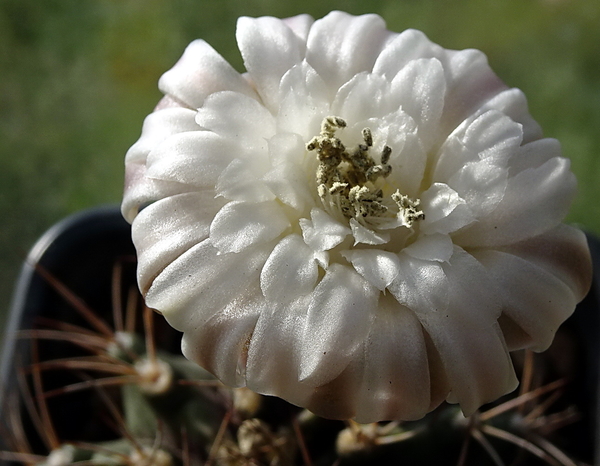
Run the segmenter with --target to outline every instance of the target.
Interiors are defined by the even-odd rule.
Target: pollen
[[[393,150],[386,144],[378,157],[379,163],[372,157],[373,135],[370,128],[363,128],[362,133],[362,142],[352,149],[347,149],[340,139],[336,136],[336,132],[348,126],[346,121],[336,116],[328,116],[322,121],[320,134],[309,141],[305,149],[316,152],[319,163],[316,174],[317,193],[327,211],[337,210],[346,218],[355,219],[365,226],[375,226],[381,223],[377,220],[396,217],[401,220],[402,224],[410,228],[414,222],[424,218],[424,213],[418,209],[420,201],[411,199],[397,190],[387,199],[383,195],[384,180],[392,173],[392,167],[389,162]]]

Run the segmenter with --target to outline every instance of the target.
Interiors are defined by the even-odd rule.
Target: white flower
[[[283,398],[329,418],[356,418],[359,422],[419,418],[446,399],[459,403],[466,414],[514,389],[517,383],[508,351],[520,348],[545,349],[590,285],[591,267],[585,236],[579,231],[561,223],[574,196],[576,182],[556,140],[543,138],[520,90],[507,88],[488,66],[485,56],[477,50],[451,51],[433,44],[419,31],[389,32],[380,16],[334,12],[318,21],[304,15],[282,20],[269,17],[239,19],[236,36],[248,72],[240,75],[202,39],[190,44],[180,61],[159,80],[166,96],[145,122],[141,138],[127,153],[123,214],[131,222],[139,260],[138,279],[148,305],[160,311],[174,327],[184,332],[183,352],[226,383]]]

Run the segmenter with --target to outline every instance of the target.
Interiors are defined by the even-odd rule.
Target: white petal
[[[488,272],[499,288],[511,291],[502,294],[503,313],[517,325],[528,338],[517,342],[521,345],[511,350],[529,347],[537,351],[543,351],[550,345],[558,328],[571,313],[578,301],[572,290],[563,282],[545,270],[526,260],[517,256],[503,252],[488,250],[474,251],[474,256],[485,266]]]
[[[322,119],[330,113],[329,108],[330,104],[327,87],[324,81],[307,62],[303,61],[292,68],[285,74],[281,80],[279,91],[280,99],[279,111],[277,115],[277,124],[279,132],[291,132],[299,134],[305,142],[319,134]]]
[[[510,161],[509,170],[509,174],[511,177],[529,168],[538,168],[551,159],[557,157],[561,157],[561,147],[558,140],[550,138],[544,138],[529,143],[522,146],[514,154]]]
[[[464,119],[473,114],[494,97],[508,88],[489,67],[485,54],[477,50],[467,49],[468,50],[455,51],[445,50],[444,57],[440,57],[446,74],[446,82],[448,83],[444,113],[442,117],[441,127],[446,129],[441,133],[450,134]]]
[[[272,168],[261,179],[269,189],[284,203],[304,214],[308,207],[314,205],[314,198],[310,190],[314,185],[315,172],[306,173],[306,165],[304,161],[306,154],[305,143],[298,134],[290,133],[280,133],[269,140],[269,157]]]
[[[356,421],[363,423],[375,422],[386,419],[401,420],[420,419],[430,408],[430,381],[428,368],[429,362],[421,324],[410,310],[398,304],[391,295],[382,295],[368,335],[364,343],[364,366],[357,404]]]
[[[248,289],[251,297],[253,288],[262,296],[259,286],[259,277],[265,261],[273,247],[270,243],[252,248],[236,254],[220,254],[218,250],[212,246],[210,239],[206,239],[181,255],[159,273],[148,290],[145,297],[148,306],[159,310],[174,328],[184,332],[191,329],[205,321],[239,299],[243,300]]]
[[[348,122],[355,122],[364,120],[373,117],[382,117],[394,110],[393,103],[390,98],[390,83],[383,78],[375,74],[363,72],[356,75],[339,89],[331,106],[331,113],[344,119]],[[354,144],[362,141],[358,140]]]
[[[454,239],[457,244],[472,246],[495,246],[509,244],[535,236],[545,232],[559,224],[565,216],[575,193],[576,181],[574,176],[569,169],[570,164],[568,160],[560,158],[553,158],[540,167],[524,170],[508,180],[505,194],[502,200],[491,213],[457,234]]]
[[[351,230],[319,208],[313,208],[311,211],[311,220],[305,219],[304,218],[299,220],[304,240],[314,251],[326,251],[332,249],[343,241],[351,232]]]
[[[533,119],[529,113],[527,102],[525,96],[521,90],[513,88],[501,92],[493,97],[482,106],[478,112],[481,113],[491,109],[495,109],[506,115],[516,122],[522,125],[523,129],[523,144],[542,138],[542,131],[540,125]]]
[[[160,199],[194,190],[196,189],[191,186],[173,182],[153,179],[146,176],[146,166],[142,163],[127,163],[125,173],[125,187],[121,210],[124,217],[128,222],[132,222],[142,207]]]
[[[420,259],[428,261],[447,262],[453,254],[453,244],[451,238],[447,235],[437,233],[428,235],[424,235],[419,238],[413,243],[403,249],[403,252],[417,259]]]
[[[393,186],[400,187],[403,194],[413,197],[417,197],[421,190],[421,185],[427,161],[427,153],[422,145],[417,126],[415,121],[401,109],[383,118],[379,127],[375,126],[371,128],[375,137],[381,133],[385,135],[385,142],[392,150],[389,163],[393,170],[386,180]]]
[[[265,301],[258,289],[246,288],[243,295],[235,298],[230,295],[231,301],[218,312],[208,316],[204,316],[198,312],[192,314],[186,325],[182,341],[182,352],[186,358],[197,363],[208,370],[224,383],[232,387],[241,387],[246,385],[246,367],[248,356],[248,345],[254,333],[258,318],[266,311]]]
[[[393,98],[393,102],[399,104],[405,112],[413,118],[417,124],[419,135],[427,151],[435,142],[435,134],[438,130],[439,121],[444,107],[446,84],[444,72],[440,61],[433,58],[413,60],[394,77],[391,90]]]
[[[299,235],[294,235],[285,236],[273,250],[265,264],[260,277],[261,288],[266,298],[273,302],[286,303],[296,299],[313,291],[318,275],[318,270],[313,251],[307,246]]]
[[[295,16],[282,19],[286,26],[290,28],[299,38],[301,41],[306,42],[309,32],[311,27],[314,22],[314,18],[307,14],[303,14]]]
[[[355,249],[353,250],[344,251],[340,254],[347,260],[350,261],[358,273],[364,277],[371,285],[382,291],[396,279],[400,270],[400,260],[397,254],[391,252],[375,249]]]
[[[448,180],[448,186],[456,191],[460,198],[464,199],[469,210],[475,219],[479,219],[487,215],[491,212],[502,202],[508,189],[508,170],[489,164],[484,160],[477,162],[469,162],[464,166]]]
[[[307,406],[311,396],[315,390],[314,385],[299,381],[299,363],[303,330],[306,325],[307,310],[310,302],[310,294],[290,302],[269,301],[266,309],[262,312],[254,330],[249,346],[246,373],[248,388],[266,395],[275,395],[300,406]]]
[[[380,55],[378,56],[373,68],[373,72],[381,75],[390,80],[394,78],[402,68],[404,68],[410,61],[422,58],[426,58],[440,57],[444,51],[439,45],[433,43],[420,31],[412,29],[407,29],[394,37],[383,49]]]
[[[447,282],[438,284],[429,282],[429,293],[436,294],[444,293],[448,301],[445,306],[431,306],[431,299],[417,299],[410,307],[415,313],[430,336],[441,357],[452,390],[452,394],[460,404],[465,415],[469,415],[482,404],[493,400],[515,388],[517,382],[512,365],[497,319],[500,314],[500,306],[495,288],[482,265],[471,256],[457,247],[449,263],[441,263],[442,272]]]
[[[252,18],[242,17],[238,19],[236,34],[238,45],[243,57],[245,66],[265,105],[272,110],[276,110],[278,106],[278,93],[280,81],[285,72],[304,59],[306,47],[305,42],[301,39],[281,20],[271,17]]]
[[[454,133],[450,135],[441,150],[433,176],[435,180],[446,182],[466,164],[482,160],[499,167],[505,167],[509,159],[518,151],[522,141],[523,133],[522,126],[496,110],[491,110],[473,119],[465,121]]]
[[[303,170],[290,164],[280,164],[275,167],[261,179],[271,192],[274,193],[279,200],[300,212],[304,213],[310,205],[314,204],[314,199],[308,189],[307,177]]]
[[[215,200],[211,192],[193,192],[195,193],[180,194],[160,200],[150,205],[141,211],[132,224],[132,238],[137,251],[138,263],[137,270],[138,284],[143,293],[148,290],[154,278],[169,264],[186,251],[207,238],[209,233],[209,227],[212,219],[224,203],[219,200]]]
[[[212,244],[222,253],[239,252],[257,244],[265,243],[276,238],[289,226],[289,222],[280,206],[274,202],[251,203],[247,202],[229,202],[215,216],[210,227],[210,236]]]
[[[392,34],[386,30],[385,22],[377,15],[370,15],[354,16],[338,11],[334,11],[314,23],[308,36],[306,57],[308,62],[327,83],[332,94],[353,76],[363,71],[371,71],[377,57]]]
[[[221,196],[229,200],[252,202],[263,202],[275,199],[275,195],[270,191],[261,179],[263,173],[261,173],[261,164],[261,160],[247,159],[234,159],[222,172],[217,182],[215,191],[217,196]]]
[[[126,163],[141,163],[145,162],[147,154],[166,139],[175,134],[190,131],[198,131],[200,128],[195,121],[195,111],[180,107],[168,108],[149,114],[144,121],[141,138],[128,150],[126,157]]]
[[[334,379],[343,371],[362,344],[370,326],[369,323],[377,307],[378,292],[350,267],[332,264],[326,272],[325,276],[317,286],[312,296],[312,300],[308,309],[308,316],[302,340],[300,367],[300,380],[318,387]]]
[[[236,155],[240,152],[236,144],[219,135],[208,131],[196,131],[176,134],[155,147],[148,156],[147,163],[147,176],[151,178],[186,184],[202,188],[214,188],[221,173]]]
[[[275,123],[273,117],[263,105],[255,100],[239,93],[223,91],[209,96],[205,101],[203,107],[199,108],[196,117],[197,124],[222,136],[237,144],[248,152],[254,151],[255,155],[266,154],[266,140],[275,135]]]
[[[441,312],[449,306],[449,286],[447,277],[439,262],[421,260],[404,253],[398,254],[400,271],[394,281],[388,285],[388,288],[400,304],[404,305],[413,310],[417,307],[435,312]]]
[[[362,225],[357,221],[353,217],[349,222],[355,241],[354,245],[361,243],[365,244],[376,245],[383,244],[387,243],[390,239],[390,235],[384,232],[382,233],[374,231]]]
[[[431,187],[420,196],[421,203],[420,208],[424,211],[425,217],[419,224],[420,231],[426,234],[438,233],[447,234],[458,230],[474,221],[474,217],[465,200],[460,197],[456,192],[444,183],[434,183]]]
[[[202,40],[197,40],[189,44],[183,55],[173,68],[162,75],[159,81],[159,87],[161,91],[176,98],[191,108],[197,108],[202,106],[204,100],[209,94],[220,91],[229,90],[242,93],[257,99],[256,93],[243,77],[219,54],[208,44]]]
[[[587,295],[591,284],[592,264],[587,239],[585,235],[581,230],[567,225],[562,224],[542,235],[503,247],[503,251],[517,255],[531,262],[549,272],[568,285],[576,296],[577,303]]]

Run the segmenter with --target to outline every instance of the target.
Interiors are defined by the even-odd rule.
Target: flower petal
[[[125,173],[125,186],[123,199],[121,207],[122,214],[127,221],[132,222],[142,207],[160,199],[194,190],[191,186],[173,182],[158,180],[147,177],[145,164],[141,163],[127,163]]]
[[[533,119],[529,113],[527,101],[522,91],[513,87],[512,89],[507,89],[494,96],[489,100],[483,104],[477,113],[483,113],[489,110],[493,109],[497,110],[511,118],[514,121],[522,126],[523,130],[523,143],[528,143],[536,140],[542,138],[543,134],[540,125]]]
[[[184,332],[194,328],[239,300],[246,302],[245,294],[263,297],[258,285],[260,272],[273,246],[272,242],[234,254],[221,254],[211,243],[211,239],[206,239],[181,255],[158,274],[145,295],[147,305],[160,311],[174,328]]]
[[[522,126],[496,110],[491,110],[473,119],[466,120],[454,133],[449,136],[441,150],[433,175],[434,180],[446,182],[466,164],[485,160],[488,164],[503,168],[507,165],[508,159],[519,150],[523,136]]]
[[[324,79],[328,85],[332,96],[340,86],[349,80],[355,75],[363,71],[371,71],[377,57],[385,44],[394,35],[386,30],[385,22],[377,15],[370,15],[354,16],[338,11],[334,11],[314,23],[308,36],[306,58],[311,65]]]
[[[285,302],[269,301],[265,310],[261,313],[256,325],[249,345],[246,369],[247,387],[257,392],[268,395],[275,395],[300,406],[307,406],[315,388],[312,384],[299,381],[299,365],[301,342],[303,337],[302,331],[305,327],[307,312],[311,297],[307,295],[302,296],[291,302]]]
[[[180,133],[191,131],[198,131],[200,128],[195,121],[195,111],[180,107],[172,107],[157,111],[152,113],[145,118],[141,137],[128,151],[125,159],[126,163],[144,163],[148,154],[158,145],[171,136]]]
[[[410,306],[430,336],[441,357],[452,391],[452,395],[460,404],[463,411],[467,416],[484,403],[491,401],[514,389],[517,382],[503,336],[497,322],[500,312],[500,304],[495,293],[495,289],[484,268],[472,256],[456,247],[450,262],[439,265],[447,281],[429,292],[439,294],[444,293],[448,300],[444,307],[432,307],[429,300],[419,299]]]
[[[306,295],[313,291],[318,275],[318,268],[313,252],[304,242],[301,236],[295,234],[284,237],[273,250],[265,264],[260,277],[261,288],[266,298],[275,303],[287,303],[300,296]]]
[[[381,75],[391,81],[407,64],[413,60],[420,59],[438,58],[442,56],[444,52],[443,48],[429,40],[423,32],[412,29],[408,29],[395,35],[391,41],[385,46],[375,62],[373,68],[373,72]]]
[[[202,107],[198,109],[196,120],[197,124],[224,137],[232,142],[236,142],[244,151],[251,152],[257,157],[266,153],[266,141],[275,134],[275,122],[272,116],[262,104],[251,98],[239,93],[224,91],[209,96]]]
[[[474,217],[465,200],[460,197],[454,190],[444,183],[434,183],[431,187],[422,194],[420,198],[421,202],[420,206],[425,214],[425,218],[420,221],[420,231],[426,234],[438,233],[445,234],[451,233],[458,230],[474,221]]]
[[[263,202],[275,199],[275,195],[265,184],[261,179],[262,175],[261,171],[265,169],[267,164],[260,164],[261,160],[240,159],[236,158],[226,167],[220,175],[216,185],[215,191],[217,196],[221,196],[229,200],[252,202]]]
[[[327,88],[324,81],[305,60],[293,67],[282,77],[279,90],[280,102],[277,118],[277,125],[279,132],[296,133],[300,135],[305,142],[320,132],[320,127],[323,117],[329,114],[330,102]]]
[[[373,249],[355,249],[341,252],[342,256],[347,260],[351,262],[357,272],[373,286],[382,291],[396,279],[400,270],[400,260],[397,254],[383,250]]]
[[[382,117],[394,110],[390,97],[390,84],[383,78],[375,74],[363,72],[356,75],[339,89],[331,106],[331,113],[341,117],[348,122],[359,122],[372,117]],[[356,142],[362,142],[360,139]]]
[[[331,264],[324,277],[314,290],[308,310],[306,325],[303,333],[300,364],[300,380],[315,386],[320,386],[334,379],[343,371],[362,344],[370,326],[369,322],[377,308],[378,292],[350,267],[337,264]]]
[[[228,165],[235,155],[240,155],[236,144],[223,137],[209,131],[195,131],[176,134],[154,148],[148,156],[146,176],[154,179],[175,182],[194,186],[198,188],[214,188],[221,173]]]
[[[248,356],[248,347],[259,318],[265,310],[265,301],[257,288],[248,288],[237,299],[232,296],[230,302],[218,312],[205,317],[200,313],[195,313],[191,315],[182,340],[182,352],[186,358],[197,363],[208,370],[224,383],[232,387],[241,387],[246,386],[246,368]]]
[[[441,120],[441,135],[450,133],[464,120],[469,116],[476,113],[478,109],[495,96],[508,88],[491,69],[488,64],[487,57],[481,51],[470,49],[459,51],[445,51],[444,56],[440,58],[446,74],[447,89],[444,113]]]
[[[345,240],[346,236],[351,235],[351,230],[319,208],[313,208],[310,214],[312,219],[301,218],[299,222],[304,240],[314,251],[326,251],[333,248]]]
[[[411,61],[393,79],[391,89],[394,104],[399,104],[405,112],[413,118],[417,124],[419,135],[425,149],[429,150],[436,140],[435,136],[444,107],[446,88],[445,76],[441,63],[436,58],[430,59],[419,59]]]
[[[301,41],[306,42],[309,32],[311,27],[314,22],[314,18],[307,14],[302,14],[295,16],[282,19],[283,23],[288,27],[298,36]]]
[[[143,293],[147,291],[155,277],[169,264],[186,251],[208,237],[211,219],[222,206],[224,202],[214,199],[213,193],[204,191],[176,195],[158,201],[143,209],[135,219],[132,225],[132,239],[138,253],[137,277],[139,286]]]
[[[360,243],[374,245],[378,245],[387,243],[390,239],[390,234],[383,232],[376,232],[362,225],[356,220],[353,217],[349,222],[355,241],[354,246]]]
[[[515,255],[499,251],[487,250],[475,251],[474,256],[483,264],[498,287],[511,292],[502,294],[504,315],[517,325],[527,338],[512,343],[510,350],[528,347],[536,351],[543,351],[550,345],[558,328],[570,314],[574,310],[577,300],[572,290],[563,282],[545,270],[526,260]]]
[[[490,214],[480,218],[478,222],[471,225],[457,234],[454,239],[457,244],[468,246],[488,247],[505,245],[536,236],[553,228],[565,217],[575,193],[576,180],[569,168],[570,164],[568,160],[560,158],[553,158],[540,167],[527,169],[509,179],[503,199]]]
[[[451,238],[447,235],[435,233],[434,234],[424,235],[419,238],[413,243],[403,249],[404,253],[409,255],[414,258],[428,261],[447,262],[453,254],[453,244]]]
[[[274,111],[278,108],[278,94],[279,86],[282,76],[291,68],[304,59],[306,44],[284,21],[271,17],[256,18],[242,17],[238,19],[236,34],[238,45],[243,57],[245,66],[266,107]]]
[[[401,305],[390,295],[382,295],[369,332],[364,343],[364,358],[361,385],[358,391],[356,421],[363,423],[376,422],[382,420],[409,420],[420,419],[430,408],[430,383],[426,345],[421,325],[411,310]]]
[[[159,87],[162,92],[175,98],[191,108],[201,107],[206,96],[218,91],[229,90],[245,94],[253,98],[257,98],[256,93],[244,78],[219,54],[208,44],[202,40],[194,40],[186,49],[183,55],[172,69],[163,74],[159,81]]]
[[[210,236],[212,244],[222,253],[236,253],[253,246],[268,242],[278,237],[289,225],[289,221],[281,207],[276,202],[262,202],[258,203],[233,201],[227,204],[216,214],[210,226]]]

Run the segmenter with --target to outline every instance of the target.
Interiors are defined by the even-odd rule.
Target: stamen
[[[390,202],[385,202],[379,180],[387,178],[393,169],[389,163],[392,150],[387,144],[380,155],[380,161],[378,165],[369,152],[373,144],[373,136],[370,128],[363,128],[362,133],[363,143],[358,144],[356,148],[349,151],[335,134],[337,130],[345,128],[347,124],[343,119],[335,116],[328,116],[322,121],[320,135],[315,137],[306,145],[307,151],[316,151],[319,162],[316,175],[317,189],[318,194],[325,207],[338,210],[348,219],[354,218],[364,224],[370,224],[369,219],[387,217],[401,219],[405,226],[411,227],[414,222],[424,218],[423,212],[417,209],[420,200],[414,201],[396,191],[391,197],[398,209],[397,214],[389,211]]]

